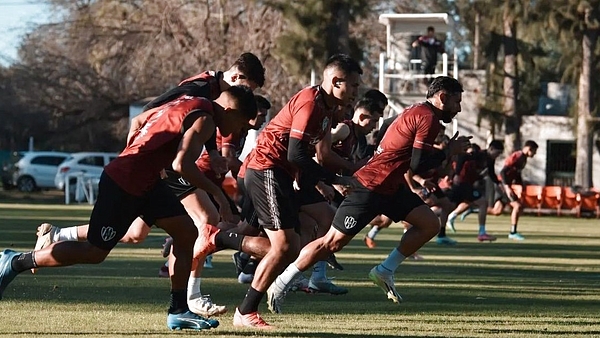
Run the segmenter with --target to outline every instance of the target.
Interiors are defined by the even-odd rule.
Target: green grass
[[[205,270],[202,291],[211,294],[215,302],[227,305],[231,312],[221,317],[221,327],[210,331],[169,333],[165,324],[168,301],[168,280],[157,278],[157,271],[163,261],[159,251],[165,234],[155,229],[143,244],[135,246],[119,245],[102,265],[39,270],[37,274],[23,273],[8,287],[0,304],[0,336],[28,337],[51,336],[79,337],[162,336],[169,334],[178,336],[243,337],[357,337],[600,337],[600,239],[598,235],[600,224],[597,220],[548,217],[523,217],[519,230],[528,238],[525,242],[511,242],[506,237],[509,219],[505,216],[488,219],[488,232],[500,236],[496,243],[476,243],[476,217],[457,223],[458,233],[451,236],[460,242],[456,247],[441,247],[429,242],[419,253],[426,258],[422,261],[406,261],[396,272],[397,287],[406,301],[399,305],[393,304],[366,278],[369,269],[386,257],[401,235],[401,227],[395,225],[380,233],[376,250],[366,249],[359,236],[337,256],[347,270],[341,272],[328,270],[328,274],[339,284],[351,289],[346,296],[291,294],[287,297],[283,315],[271,315],[263,302],[260,309],[268,322],[278,327],[272,333],[237,329],[232,326],[232,312],[242,299],[248,286],[237,284],[229,251],[215,254],[213,270]],[[90,212],[89,206],[80,207],[0,204],[0,248],[9,247],[16,250],[29,250],[35,242],[35,227],[43,220],[61,226],[85,223]]]

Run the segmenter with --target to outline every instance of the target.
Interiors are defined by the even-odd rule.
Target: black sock
[[[37,265],[34,258],[33,251],[31,252],[23,253],[17,256],[13,257],[11,264],[12,269],[18,273],[37,267]]]
[[[241,251],[242,242],[245,235],[238,234],[229,232],[225,232],[221,231],[215,237],[215,243],[217,248],[222,249],[231,249]]]
[[[250,287],[244,299],[238,308],[239,312],[243,315],[255,312],[257,312],[260,303],[265,293],[264,292],[260,292],[251,287]]]
[[[511,229],[510,233],[513,234],[517,233],[517,226],[518,225],[515,224],[511,225]]]
[[[183,290],[171,290],[170,299],[170,307],[168,312],[172,314],[178,314],[183,313],[188,311],[186,291],[185,289]]]
[[[254,274],[256,270],[256,268],[258,264],[258,260],[254,258],[253,258],[251,259],[250,259],[248,263],[247,263],[242,271],[243,273],[248,274]]]
[[[247,260],[250,260],[251,256],[248,254],[244,252],[241,252],[240,250],[240,258]]]
[[[446,237],[446,229],[445,225],[441,225],[440,228],[440,230],[438,234],[438,237]]]

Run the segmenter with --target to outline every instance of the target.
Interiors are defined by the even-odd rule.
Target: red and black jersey
[[[504,184],[522,184],[522,178],[521,173],[525,166],[527,162],[527,156],[521,151],[523,150],[519,150],[512,153],[505,161],[503,168],[502,167],[500,178]]]
[[[213,106],[212,102],[204,98],[188,96],[183,96],[162,106],[154,108],[142,126],[132,137],[130,143],[117,158],[109,163],[104,170],[121,188],[132,195],[141,196],[152,188],[159,178],[162,169],[170,167],[177,153],[179,145],[183,135],[183,122],[191,112],[201,112],[213,115]]]
[[[410,167],[412,152],[413,148],[417,148],[430,151],[434,149],[433,145],[441,127],[438,119],[429,103],[425,102],[410,106],[391,123],[373,157],[367,164],[357,171],[354,175],[362,185],[371,190],[383,194],[394,194],[405,182],[404,175]]]
[[[250,154],[251,159],[246,166],[254,170],[263,170],[278,167],[283,168],[293,177],[297,177],[301,170],[288,161],[288,150],[290,138],[308,142],[312,149],[321,140],[331,128],[334,113],[338,107],[328,107],[325,102],[324,95],[320,86],[306,88],[297,93],[267,125],[258,137],[256,146]]]

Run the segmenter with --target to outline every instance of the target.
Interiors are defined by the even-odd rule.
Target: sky
[[[29,31],[31,31],[35,24],[47,22],[50,20],[50,15],[49,6],[42,0],[0,0],[0,64],[6,65],[17,58],[17,49],[19,45],[21,37]]]

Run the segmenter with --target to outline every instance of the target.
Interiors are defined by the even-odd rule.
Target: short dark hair
[[[462,86],[459,81],[451,77],[445,76],[439,76],[434,79],[429,86],[426,96],[426,98],[431,98],[437,93],[441,91],[445,91],[446,93],[451,95],[461,93],[464,91]]]
[[[255,101],[256,99],[258,109],[263,109],[267,110],[271,108],[271,105],[270,101],[263,96],[256,94],[255,95]]]
[[[531,140],[527,140],[524,144],[525,147],[529,147],[531,149],[537,150],[539,146],[538,145],[535,141]]]
[[[481,147],[477,144],[473,143],[471,143],[470,148],[473,149],[473,152],[477,152],[481,151]]]
[[[435,28],[432,26],[428,26],[427,28],[427,32],[434,31],[435,31]]]
[[[325,69],[331,68],[335,68],[345,73],[345,74],[349,74],[355,72],[362,76],[363,72],[362,69],[357,61],[348,55],[344,54],[335,54],[328,59],[325,66]]]
[[[376,89],[370,89],[364,94],[364,98],[367,98],[375,101],[378,103],[382,103],[384,107],[388,105],[388,100],[386,95],[380,91]]]
[[[240,57],[236,60],[232,66],[237,68],[239,72],[246,76],[248,80],[256,83],[259,87],[263,87],[265,82],[265,69],[260,61],[257,56],[252,53],[247,52],[240,55]]]
[[[504,150],[504,146],[502,142],[498,140],[492,140],[488,146],[488,148],[489,148],[497,150],[502,151]]]
[[[380,105],[378,101],[374,100],[364,97],[357,102],[354,107],[354,111],[359,110],[357,109],[362,108],[367,111],[371,114],[382,114],[381,110]]]
[[[234,85],[236,86],[231,86],[224,91],[224,93],[228,93],[232,99],[233,98],[236,103],[237,108],[243,115],[243,116],[249,120],[256,118],[257,114],[257,103],[254,95],[250,87],[242,85]]]

